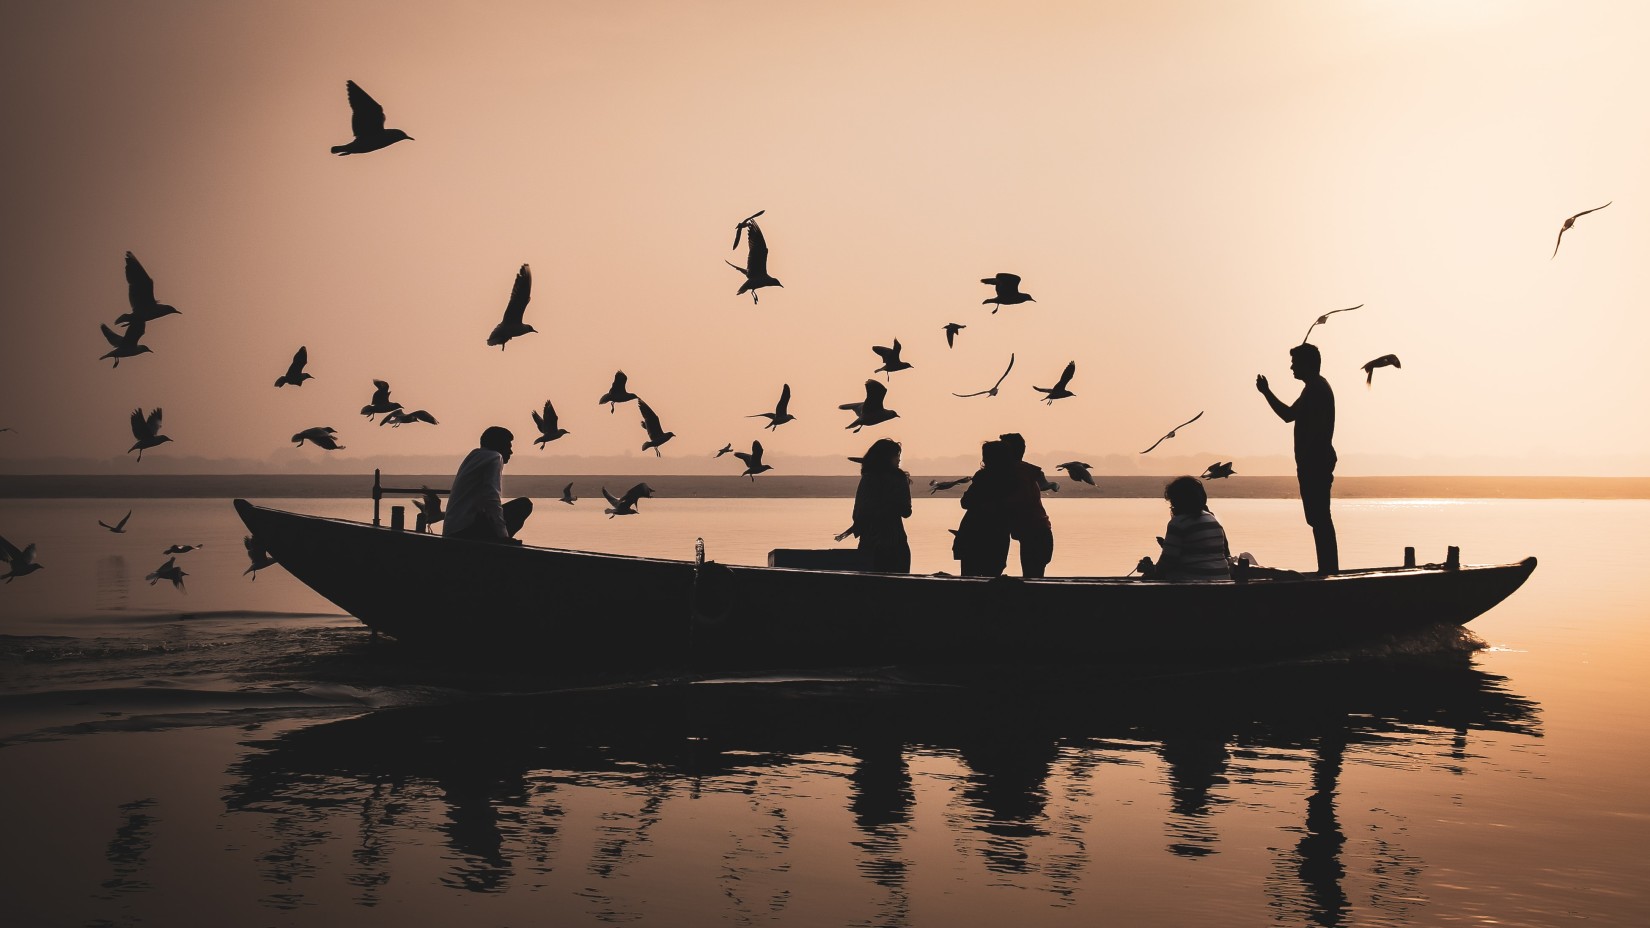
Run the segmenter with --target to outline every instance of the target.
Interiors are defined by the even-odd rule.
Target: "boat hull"
[[[290,574],[374,630],[419,645],[486,650],[596,670],[653,665],[712,667],[810,667],[907,663],[1137,663],[1144,660],[1255,659],[1357,647],[1433,627],[1464,625],[1514,592],[1534,570],[1535,558],[1508,565],[1354,571],[1329,577],[1170,584],[1121,578],[992,579],[734,566],[467,541],[274,510],[234,501],[247,527]]]

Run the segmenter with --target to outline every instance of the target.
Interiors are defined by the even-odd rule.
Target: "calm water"
[[[1542,563],[1524,589],[1472,625],[1486,649],[1441,642],[1408,656],[1247,668],[1225,674],[1135,679],[929,680],[891,668],[743,681],[652,680],[581,689],[527,671],[447,664],[370,644],[360,628],[278,569],[243,578],[242,530],[225,501],[140,499],[125,536],[102,531],[128,508],[116,500],[0,500],[0,534],[37,545],[44,570],[0,588],[0,864],[8,925],[550,924],[773,925],[1635,925],[1650,922],[1650,731],[1645,520],[1650,501],[1338,501],[1343,564],[1394,564],[1409,543],[1428,561],[1456,543],[1469,563],[1508,562],[1535,553]],[[543,502],[525,534],[529,542],[687,558],[698,535],[719,561],[761,564],[769,547],[821,547],[848,523],[846,500],[647,500],[642,517],[608,520],[593,506]],[[1051,573],[1121,574],[1150,549],[1166,518],[1159,500],[1049,499],[1059,543]],[[1290,501],[1224,500],[1216,507],[1234,543],[1268,565],[1308,566],[1311,538]],[[916,570],[946,570],[955,501],[922,499],[910,524]],[[188,592],[144,582],[169,543],[206,543],[182,557]],[[290,508],[361,519],[371,510],[364,501],[301,500]]]

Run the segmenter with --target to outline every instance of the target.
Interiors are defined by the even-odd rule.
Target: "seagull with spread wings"
[[[752,442],[752,449],[750,453],[738,452],[733,452],[734,456],[745,463],[746,469],[741,475],[750,477],[753,483],[756,475],[772,469],[771,465],[763,463],[763,448],[759,440]]]
[[[98,519],[98,524],[112,533],[119,534],[125,533],[126,529],[125,527],[133,511],[129,510],[127,514],[123,517],[114,525],[110,525]]]
[[[1092,486],[1096,486],[1090,472],[1091,464],[1074,461],[1056,465],[1056,470],[1065,470],[1072,479]]]
[[[100,330],[112,348],[105,354],[98,359],[114,359],[113,367],[118,368],[121,359],[152,352],[151,348],[138,342],[146,331],[146,323],[138,320],[130,322],[124,333],[118,334],[105,325],[100,325]]]
[[[386,380],[372,380],[375,390],[369,403],[361,408],[360,412],[370,421],[378,414],[385,414],[403,409],[401,404],[390,399],[390,386]]]
[[[1549,258],[1555,257],[1563,236],[1564,232],[1572,228],[1574,223],[1577,218],[1602,209],[1610,205],[1613,200],[1602,206],[1586,210],[1569,217],[1563,223],[1559,231],[1553,254]]]
[[[762,210],[737,224],[733,248],[737,250],[742,232],[748,231],[748,258],[746,268],[727,262],[729,266],[745,275],[746,279],[735,295],[741,295],[750,291],[754,303],[758,302],[757,289],[772,286],[784,287],[781,282],[769,275],[767,268],[768,250],[763,233],[754,220],[764,214]]]
[[[948,348],[954,347],[954,342],[955,336],[967,325],[954,323],[947,323],[943,328],[945,332]]]
[[[445,516],[441,500],[440,494],[426,486],[420,485],[420,497],[414,498],[413,503],[423,517],[425,529],[445,520]]]
[[[345,447],[338,444],[335,435],[335,429],[330,427],[313,427],[295,434],[289,439],[296,443],[295,447],[302,447],[305,441],[310,442],[316,446],[328,451],[341,450]]]
[[[1200,411],[1197,415],[1175,427],[1160,438],[1150,447],[1139,453],[1142,454],[1149,453],[1165,440],[1175,438],[1178,430],[1200,419],[1204,411]]]
[[[173,440],[169,437],[159,433],[162,421],[162,408],[156,407],[145,417],[141,408],[134,409],[130,416],[131,431],[136,441],[127,453],[138,451],[138,462],[141,462],[142,451]]]
[[[175,564],[176,557],[171,557],[163,565],[147,575],[146,579],[151,586],[161,580],[170,580],[174,588],[187,592],[184,586],[183,579],[188,574]]]
[[[1076,368],[1074,359],[1065,367],[1061,376],[1052,388],[1045,388],[1033,386],[1034,391],[1045,394],[1044,401],[1051,406],[1055,400],[1076,395],[1067,388]]]
[[[1215,462],[1209,466],[1201,476],[1201,479],[1208,480],[1228,478],[1234,474],[1233,462]]]
[[[300,388],[306,380],[313,379],[313,375],[303,372],[308,361],[307,346],[301,346],[295,353],[287,371],[274,382],[274,387],[279,388],[285,385],[292,385]]]
[[[399,428],[402,424],[416,423],[420,422],[435,425],[440,423],[426,410],[421,409],[408,412],[398,409],[386,413],[383,418],[379,420],[379,426],[390,425],[395,428]]]
[[[10,583],[13,578],[24,576],[40,569],[44,566],[35,562],[36,546],[33,542],[21,550],[0,535],[0,561],[8,565],[10,571],[1,578]]]
[[[867,379],[864,384],[866,393],[865,399],[857,403],[842,404],[837,408],[854,411],[856,417],[846,428],[858,432],[864,427],[878,424],[900,416],[897,412],[886,408],[885,401],[888,388],[872,379]]]
[[[930,479],[930,491],[931,495],[943,490],[947,490],[972,482],[972,475],[954,480],[942,481],[934,480]]]
[[[981,279],[981,283],[993,286],[996,291],[994,296],[982,301],[982,305],[995,304],[991,313],[995,314],[1002,306],[1013,305],[1029,301],[1035,302],[1034,298],[1018,289],[1022,278],[1018,275],[1006,273],[999,273],[992,277]]]
[[[204,547],[204,543],[200,544],[175,544],[170,546],[162,552],[165,555],[174,555],[186,553]]]
[[[610,506],[602,510],[611,517],[639,514],[636,508],[636,500],[632,499],[627,496],[617,498],[607,491],[604,486],[601,492]]]
[[[982,395],[993,396],[997,395],[1001,384],[1011,371],[1015,361],[1015,354],[1011,352],[1010,360],[1006,369],[994,385],[986,390],[980,391],[968,394],[951,394],[954,396],[962,398],[968,398]]]
[[[902,360],[900,356],[902,348],[900,341],[896,338],[893,343],[892,347],[873,346],[872,350],[882,359],[883,364],[872,372],[885,372],[885,381],[894,372],[911,368],[915,366]]]
[[[243,576],[249,573],[253,575],[253,580],[256,581],[257,571],[277,563],[276,559],[269,554],[263,544],[252,535],[244,536],[243,543],[250,562],[249,567],[243,571]]]
[[[675,436],[674,432],[666,431],[662,428],[659,417],[645,401],[638,398],[637,402],[642,416],[641,424],[648,436],[648,440],[642,444],[641,450],[654,449],[657,457],[662,457],[661,446]]]
[[[413,140],[403,129],[385,129],[386,116],[383,107],[353,81],[346,81],[347,96],[351,110],[351,126],[354,137],[349,143],[332,146],[331,152],[340,156],[359,153],[366,153],[382,149],[402,140]]]
[[[771,420],[762,428],[776,430],[778,426],[793,421],[796,417],[788,412],[788,406],[791,399],[791,389],[787,383],[783,385],[780,398],[773,412],[767,412],[745,416],[751,418],[762,417]],[[718,457],[723,453],[732,452],[731,444],[723,451],[718,453]]]
[[[534,423],[540,434],[534,441],[543,450],[547,443],[569,434],[569,430],[559,428],[559,418],[549,398],[544,403],[542,414],[538,412],[533,412],[532,416]]]
[[[154,293],[154,282],[133,253],[129,251],[125,253],[125,274],[128,285],[128,295],[131,311],[116,318],[116,325],[126,326],[132,323],[145,323],[169,314],[182,314],[174,306],[157,302]]]
[[[1362,368],[1366,374],[1366,386],[1372,384],[1373,372],[1376,368],[1389,366],[1401,369],[1401,362],[1395,354],[1386,354],[1366,363]]]
[[[1325,324],[1330,316],[1340,313],[1356,310],[1362,307],[1365,304],[1358,304],[1357,306],[1334,310],[1323,314],[1317,317],[1309,327],[1306,334],[1303,338],[1302,344],[1306,344],[1313,329],[1318,325]]]
[[[627,376],[622,370],[615,373],[612,384],[608,391],[598,400],[598,404],[610,404],[610,414],[616,410],[616,404],[636,399],[637,395],[627,391]]]
[[[713,457],[718,458],[722,456],[733,452],[731,442],[726,444],[713,455]]]
[[[516,277],[509,300],[501,321],[493,328],[487,340],[489,346],[498,345],[503,351],[509,339],[537,332],[534,327],[523,322],[523,317],[531,295],[532,280],[529,265],[524,263],[520,268]]]
[[[573,483],[569,482],[564,488],[560,497],[560,501],[569,505],[573,505],[578,498],[572,492]]]

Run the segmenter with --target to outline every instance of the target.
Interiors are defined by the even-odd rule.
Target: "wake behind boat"
[[[251,532],[293,576],[376,631],[410,644],[522,654],[595,671],[665,666],[798,668],[878,664],[989,663],[1115,663],[1269,659],[1365,645],[1431,627],[1464,625],[1514,592],[1534,570],[1536,558],[1495,566],[1430,565],[1199,583],[1173,583],[1114,577],[984,578],[727,565],[471,541],[281,511],[236,499],[233,505]]]

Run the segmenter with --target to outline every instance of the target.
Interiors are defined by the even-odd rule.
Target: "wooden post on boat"
[[[1412,569],[1416,567],[1416,552],[1414,546],[1406,546],[1404,550],[1403,567],[1407,569]]]
[[[420,534],[427,533],[426,517],[424,513],[420,511],[415,518],[415,531]]]
[[[1460,567],[1460,550],[1458,546],[1449,546],[1447,550],[1445,569],[1450,570],[1458,570]]]
[[[1232,579],[1237,582],[1246,582],[1249,577],[1249,571],[1251,566],[1249,558],[1241,556],[1237,558],[1235,566],[1232,572]]]
[[[375,468],[372,492],[373,506],[373,519],[372,523],[375,528],[381,526],[380,513],[380,502],[382,498],[381,476],[380,469]]]
[[[395,532],[405,532],[405,507],[400,505],[390,507],[391,515],[391,530]]]

